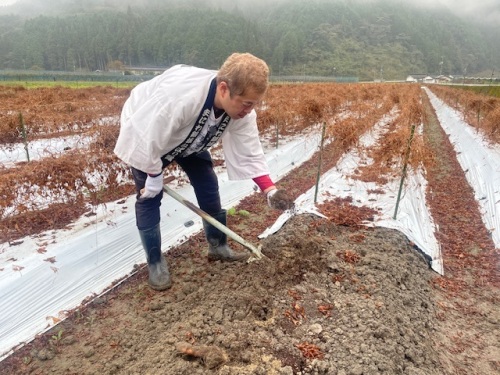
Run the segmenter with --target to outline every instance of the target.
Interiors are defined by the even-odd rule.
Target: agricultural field
[[[484,215],[498,213],[499,198],[484,206],[489,196],[479,196],[461,161],[465,154],[445,126],[442,113],[452,114],[454,131],[477,134],[500,157],[500,99],[450,87],[384,83],[362,84],[273,84],[257,110],[261,136],[267,152],[285,149],[288,144],[320,134],[321,142],[305,160],[293,164],[277,182],[298,201],[331,171],[340,171],[347,155],[359,155],[360,161],[349,176],[352,195],[324,192],[316,207],[318,215],[304,212],[292,215],[283,227],[260,241],[266,259],[244,265],[207,263],[203,233],[195,233],[165,250],[175,286],[164,292],[153,292],[146,284],[147,270],[140,264],[110,281],[102,290],[91,289],[86,298],[68,300],[68,307],[41,317],[45,326],[34,325],[32,333],[10,345],[2,345],[1,373],[18,374],[121,374],[150,373],[205,374],[495,374],[500,371],[499,252],[498,233]],[[11,85],[0,87],[0,298],[12,312],[1,317],[2,326],[14,328],[0,332],[1,342],[12,342],[18,331],[29,326],[15,310],[20,296],[34,290],[30,305],[43,304],[44,293],[64,281],[68,289],[59,292],[64,296],[79,281],[65,276],[63,247],[71,248],[70,235],[89,227],[112,231],[135,232],[134,221],[123,222],[118,219],[133,212],[134,192],[128,168],[111,153],[119,131],[119,112],[131,89],[106,86],[83,88],[58,87],[29,89]],[[421,175],[422,203],[431,216],[417,216],[422,225],[431,222],[440,255],[440,273],[418,242],[398,230],[377,224],[383,214],[378,205],[389,197],[396,206],[400,196],[385,189],[390,183],[400,184],[402,198],[411,196],[410,175]],[[262,194],[250,193],[241,198],[227,224],[241,236],[254,241],[282,215],[268,207]],[[45,265],[52,278],[37,284],[26,282],[36,263]],[[176,177],[177,188],[189,183],[174,164],[164,174]],[[113,256],[127,258],[127,245],[117,239]],[[355,196],[357,183],[369,185],[367,201]],[[225,166],[219,145],[212,152],[216,164],[222,172]],[[498,183],[484,189],[499,197]],[[98,245],[91,243],[75,251],[85,252]],[[378,129],[379,133],[368,142],[365,137]],[[239,244],[231,244],[237,251],[245,251]],[[500,170],[492,170],[490,174],[493,179]],[[164,197],[164,206],[173,204]]]
[[[460,88],[467,90],[473,91],[473,92],[486,95],[491,96],[498,98],[500,97],[500,86],[498,85],[483,85],[477,86],[471,85],[473,86],[463,86]]]

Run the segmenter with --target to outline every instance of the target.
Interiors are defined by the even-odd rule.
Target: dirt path
[[[0,372],[7,374],[279,374],[287,375],[298,374],[358,375],[365,374],[497,374],[499,370],[499,298],[492,244],[480,220],[472,194],[457,163],[449,143],[435,121],[429,118],[428,137],[437,157],[435,167],[428,173],[432,212],[440,229],[438,234],[443,248],[446,277],[439,277],[402,233],[387,229],[337,225],[333,221],[302,215],[294,217],[278,233],[262,241],[263,251],[270,259],[248,264],[207,263],[206,244],[201,233],[167,254],[174,283],[171,290],[156,293],[147,287],[144,268],[102,297],[79,309],[68,319],[3,361]],[[252,239],[276,219],[278,213],[268,209],[262,195],[255,194],[244,200],[239,207],[250,212],[249,217],[230,216],[228,225],[245,238]],[[280,182],[295,197],[314,184],[317,162],[313,159]],[[324,169],[336,164],[339,154],[335,149],[327,149]],[[338,205],[339,216],[359,210],[358,219],[367,213],[352,207],[345,211]]]
[[[478,206],[472,189],[466,180],[458,162],[454,150],[445,133],[439,125],[429,103],[427,104],[428,125],[425,129],[429,143],[435,155],[435,166],[428,170],[428,198],[432,215],[439,229],[436,235],[441,245],[444,261],[445,277],[435,280],[435,297],[437,305],[438,333],[436,340],[439,350],[443,369],[448,374],[493,374],[500,373],[500,311],[499,274],[500,266],[499,257],[491,237],[482,222]]]

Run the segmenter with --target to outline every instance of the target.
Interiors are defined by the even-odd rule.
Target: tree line
[[[117,65],[166,67],[181,63],[216,69],[229,54],[235,51],[248,51],[265,59],[270,65],[274,75],[291,75],[357,76],[361,79],[400,79],[411,73],[465,75],[469,73],[492,70],[500,60],[500,43],[490,29],[482,29],[447,13],[416,8],[400,3],[355,3],[288,0],[256,9],[249,13],[236,7],[222,10],[196,3],[196,7],[188,4],[166,7],[129,7],[125,11],[89,9],[84,13],[47,16],[43,15],[27,19],[14,15],[0,16],[0,69],[34,69],[70,71],[83,71],[106,70]]]

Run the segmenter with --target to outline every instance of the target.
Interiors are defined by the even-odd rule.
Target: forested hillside
[[[457,17],[447,10],[416,8],[401,2],[370,2],[281,0],[273,2],[213,1],[143,0],[131,4],[109,0],[90,0],[77,2],[68,0],[52,0],[46,10],[28,0],[19,0],[16,4],[0,9],[0,69],[32,69],[80,71],[106,70],[113,66],[157,66],[166,67],[178,63],[192,64],[216,69],[225,57],[233,51],[249,51],[269,61],[274,75],[293,74],[339,76],[356,76],[362,79],[401,79],[412,73],[461,75],[498,70],[500,59],[500,38],[494,26],[480,26]]]

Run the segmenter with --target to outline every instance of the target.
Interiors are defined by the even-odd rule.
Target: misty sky
[[[12,4],[16,2],[18,0],[0,0],[0,6],[3,6]]]
[[[500,0],[416,0],[417,4],[433,5],[437,3],[440,3],[459,15],[466,16],[475,16],[475,18],[486,18],[491,21],[495,19],[500,20]]]
[[[434,7],[440,4],[445,6],[458,15],[465,16],[470,16],[479,20],[483,19],[486,21],[494,21],[498,20],[500,24],[500,0],[399,0],[403,3],[414,2],[416,5]],[[0,6],[11,5],[19,0],[0,0]],[[49,0],[38,0],[40,3],[49,2]],[[380,1],[378,0],[363,0],[366,1]],[[252,2],[252,0],[247,1]]]

